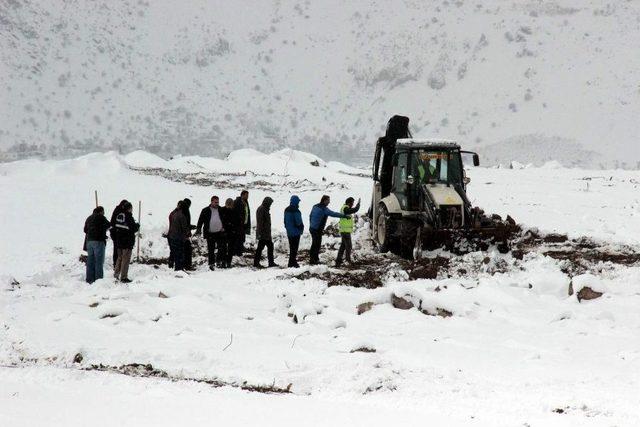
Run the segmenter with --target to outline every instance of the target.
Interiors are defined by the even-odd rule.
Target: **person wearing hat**
[[[289,243],[289,256],[288,267],[293,268],[298,268],[297,255],[301,236],[304,230],[304,225],[301,213],[299,209],[300,199],[296,194],[290,197],[290,205],[284,210],[284,223]]]

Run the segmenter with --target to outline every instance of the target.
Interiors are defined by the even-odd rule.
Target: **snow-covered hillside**
[[[541,161],[540,150],[561,151],[568,163],[591,167],[615,165],[636,169],[640,156],[638,145],[640,106],[638,41],[640,37],[640,7],[637,1],[562,0],[550,1],[337,1],[279,0],[257,2],[140,0],[117,1],[13,0],[0,1],[0,148],[5,158],[29,155],[65,156],[99,150],[114,150],[125,153],[142,148],[161,155],[190,154],[223,156],[235,148],[248,147],[269,151],[286,147],[299,148],[352,164],[370,153],[371,145],[393,113],[411,116],[415,135],[458,138],[470,149],[498,143],[486,157],[497,163]]]
[[[59,425],[239,425],[405,425],[420,422],[448,425],[508,426],[639,425],[640,317],[640,223],[639,172],[553,168],[470,169],[469,195],[474,204],[501,215],[512,214],[533,236],[547,232],[568,233],[568,239],[555,234],[517,253],[500,254],[496,249],[459,255],[436,250],[418,265],[373,251],[364,219],[359,217],[355,234],[356,266],[343,269],[331,268],[338,238],[326,236],[321,266],[256,270],[241,258],[231,270],[210,272],[203,264],[189,275],[173,272],[156,261],[167,256],[166,240],[162,238],[168,214],[180,198],[193,199],[192,216],[215,194],[225,199],[248,187],[253,210],[266,195],[276,200],[271,208],[277,263],[285,264],[287,246],[283,238],[282,213],[291,194],[299,194],[305,223],[311,206],[328,193],[335,209],[348,196],[360,197],[367,207],[372,183],[364,171],[298,151],[285,150],[267,154],[242,148],[223,159],[188,155],[168,161],[142,150],[128,154],[96,153],[69,160],[25,160],[0,165],[0,403],[0,426]],[[83,221],[93,208],[95,190],[108,211],[123,198],[142,203],[142,261],[131,266],[132,284],[114,283],[110,260],[106,262],[106,277],[91,286],[84,283],[84,265],[79,261]],[[590,301],[576,294],[585,287],[603,295]],[[301,243],[303,259],[310,243],[306,233]],[[433,276],[425,275],[424,267],[435,267]]]

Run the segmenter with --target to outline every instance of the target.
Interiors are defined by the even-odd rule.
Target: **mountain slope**
[[[224,155],[237,147],[252,147],[266,151],[286,147],[306,148],[326,158],[352,159],[370,153],[372,141],[382,132],[390,114],[410,115],[415,135],[457,137],[470,149],[526,135],[541,134],[581,144],[584,149],[600,151],[607,160],[624,160],[633,166],[640,157],[636,142],[640,129],[639,57],[636,52],[639,31],[640,8],[637,3],[565,0],[554,2],[450,2],[391,1],[353,2],[268,1],[250,4],[216,1],[85,1],[5,0],[0,3],[0,98],[0,149],[12,156],[42,153],[55,156],[110,149],[126,152],[141,148],[163,155],[182,154]]]

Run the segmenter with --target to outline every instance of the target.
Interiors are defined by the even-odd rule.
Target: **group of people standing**
[[[222,207],[218,196],[211,197],[209,205],[203,208],[195,226],[191,224],[189,210],[191,203],[188,199],[179,201],[177,207],[169,214],[169,230],[167,237],[169,241],[170,255],[169,265],[177,270],[192,270],[191,254],[192,250],[190,238],[194,229],[196,235],[202,235],[207,242],[208,260],[210,270],[231,267],[233,256],[241,256],[245,251],[246,236],[251,233],[251,211],[249,203],[249,192],[244,189],[235,200],[227,199]],[[309,229],[312,239],[310,254],[310,265],[318,264],[323,232],[325,228],[328,217],[340,218],[339,228],[342,239],[335,266],[341,266],[344,257],[351,263],[351,235],[354,225],[352,215],[360,209],[360,200],[354,208],[354,198],[349,197],[338,213],[329,209],[330,197],[325,195],[311,210]],[[253,265],[257,268],[262,268],[261,261],[263,252],[266,247],[268,267],[277,267],[274,258],[274,246],[272,237],[271,208],[274,200],[270,197],[265,197],[255,213],[257,246],[254,254]],[[297,195],[292,195],[289,206],[284,210],[284,225],[289,243],[289,258],[288,267],[299,267],[297,260],[300,240],[305,228],[299,207],[301,200]]]
[[[132,204],[126,200],[122,200],[114,209],[110,221],[106,219],[103,206],[97,206],[86,220],[84,225],[85,239],[84,248],[87,252],[86,271],[86,282],[91,283],[104,277],[103,269],[107,235],[108,231],[113,241],[113,255],[114,275],[116,279],[124,283],[132,282],[128,276],[129,265],[136,239],[136,234],[139,230],[139,224],[134,220]]]
[[[193,248],[191,242],[192,235],[201,236],[207,241],[208,263],[211,270],[231,267],[233,256],[242,256],[245,251],[246,236],[251,233],[251,213],[248,191],[243,190],[235,200],[228,198],[222,207],[218,196],[211,197],[209,204],[201,210],[196,225],[192,225],[190,212],[191,202],[188,198],[178,202],[176,207],[169,215],[169,228],[166,236],[170,247],[169,266],[177,270],[192,270]],[[109,231],[114,244],[113,261],[115,279],[125,283],[130,282],[128,271],[133,249],[140,226],[133,218],[131,203],[123,199],[113,211],[110,222],[104,215],[104,208],[99,205],[85,221],[85,248],[87,252],[86,281],[90,283],[102,278],[107,235]],[[348,197],[338,213],[329,209],[330,197],[324,194],[320,201],[312,207],[309,219],[309,230],[312,240],[309,258],[310,265],[318,265],[323,233],[329,217],[340,218],[339,227],[341,242],[335,263],[338,268],[344,259],[351,264],[352,243],[350,238],[354,228],[353,214],[360,210],[360,199],[354,207],[354,197]],[[257,246],[253,258],[253,266],[261,269],[262,252],[267,249],[268,267],[276,267],[270,210],[273,203],[272,197],[265,197],[255,213]],[[289,244],[289,254],[288,267],[299,267],[297,259],[300,241],[305,227],[299,207],[301,199],[294,194],[284,212],[284,224]]]
[[[234,255],[239,256],[244,252],[244,246],[246,235],[250,234],[251,226],[250,210],[248,201],[249,193],[245,189],[235,201],[229,198],[225,202],[224,206],[220,206],[219,196],[211,197],[209,205],[202,209],[196,225],[192,225],[190,211],[191,201],[187,199],[179,201],[176,208],[169,214],[169,230],[167,234],[170,249],[169,266],[178,270],[192,270],[192,247],[190,239],[195,229],[195,235],[202,235],[207,242],[208,260],[210,269],[230,267]]]

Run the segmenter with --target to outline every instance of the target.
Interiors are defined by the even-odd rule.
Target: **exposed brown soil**
[[[408,265],[408,272],[410,280],[421,279],[436,279],[440,271],[449,267],[450,263],[450,259],[444,257],[438,256],[435,258],[422,258]]]
[[[561,269],[570,276],[600,269],[602,263],[607,263],[619,265],[633,265],[640,262],[640,252],[630,247],[622,246],[613,248],[607,244],[602,244],[586,237],[582,237],[575,239],[569,239],[566,235],[556,234],[541,235],[535,231],[530,230],[514,241],[512,255],[518,259],[522,259],[525,253],[538,252],[544,255],[563,262]]]
[[[238,388],[248,391],[271,394],[284,394],[291,393],[291,388],[292,384],[288,384],[287,387],[279,387],[274,384],[268,385],[262,385],[250,384],[246,382],[229,382],[214,378],[204,378],[182,377],[171,375],[165,371],[155,368],[150,364],[144,364],[134,363],[119,366],[103,365],[104,364],[92,365],[82,369],[88,371],[95,371],[116,373],[134,377],[155,378],[165,379],[171,381],[186,381],[190,382],[203,383],[217,388],[226,386]]]
[[[303,272],[299,274],[287,276],[302,280],[306,280],[312,278],[317,278],[326,281],[328,286],[345,286],[358,287],[370,289],[378,288],[384,285],[380,276],[376,271],[370,270],[346,270],[342,271],[334,271],[319,273],[315,273],[308,271]]]

